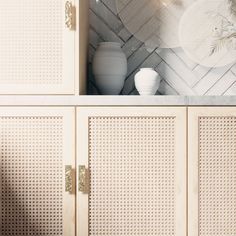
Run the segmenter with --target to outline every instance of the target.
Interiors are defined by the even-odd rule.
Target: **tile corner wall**
[[[89,56],[88,69],[89,73],[88,94],[99,94],[92,74],[92,68],[91,64],[94,53],[99,42],[104,41],[113,41],[120,42],[128,60],[128,73],[122,93],[124,95],[130,95],[137,94],[134,85],[134,76],[140,67],[153,67],[160,75],[162,79],[161,85],[157,93],[163,95],[216,95],[220,96],[225,95],[236,95],[236,64],[226,66],[219,68],[209,68],[196,64],[187,57],[181,48],[167,49],[160,49],[150,50],[146,49],[145,45],[129,33],[122,23],[117,14],[115,0],[90,0],[90,4],[89,17],[90,21],[89,36]]]

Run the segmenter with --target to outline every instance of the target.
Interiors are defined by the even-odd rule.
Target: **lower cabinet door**
[[[75,166],[74,143],[74,109],[70,108],[46,108],[2,107],[0,110],[0,146],[1,150],[0,161],[0,235],[3,236],[63,236],[75,236],[75,191],[73,183]]]
[[[231,236],[236,235],[236,107],[200,107],[198,108],[189,108],[189,155],[188,181],[189,185],[188,203],[189,219],[189,236]]]
[[[122,107],[101,107],[99,108],[77,108],[77,126],[78,178],[77,232],[79,236],[145,236],[170,236],[186,236],[186,108],[141,107],[137,108],[133,107],[126,108]]]

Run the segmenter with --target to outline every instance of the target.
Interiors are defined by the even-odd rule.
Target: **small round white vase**
[[[155,95],[160,85],[160,81],[161,81],[160,77],[156,71],[152,68],[141,68],[139,72],[135,75],[135,86],[140,95]]]
[[[99,44],[99,45],[96,51],[93,61],[93,72],[95,79],[96,84],[103,95],[118,95],[121,91],[123,87],[127,72],[127,59],[124,53],[121,48],[121,46],[119,43],[109,42],[103,42]]]

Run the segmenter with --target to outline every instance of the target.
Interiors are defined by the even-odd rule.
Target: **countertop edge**
[[[85,95],[81,96],[63,95],[11,95],[0,95],[0,106],[236,106],[236,96],[93,96]]]

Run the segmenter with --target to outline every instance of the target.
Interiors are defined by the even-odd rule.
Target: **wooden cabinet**
[[[76,107],[60,107],[1,107],[0,112],[0,236],[16,235],[23,236],[29,235],[90,236],[126,235],[124,236],[145,235],[202,236],[217,235],[222,236],[235,234],[236,206],[235,190],[236,186],[236,107],[143,107]]]
[[[88,27],[87,26],[87,20],[88,16],[87,12],[88,6],[87,0],[39,0],[35,1],[27,0],[8,0],[0,2],[0,94],[72,94],[85,93],[85,80],[87,45],[86,47]],[[78,19],[83,16],[83,21]]]
[[[78,164],[87,167],[90,174],[90,194],[78,192],[77,221],[78,235],[145,235],[187,235],[187,226],[189,236],[230,235],[235,235],[236,209],[236,200],[235,196],[236,182],[236,109],[231,107],[195,107],[185,108],[135,107],[123,108],[77,108],[77,130],[78,136],[77,149],[78,153],[77,160]],[[188,181],[188,188],[184,185]],[[189,150],[186,156],[185,150]]]
[[[189,121],[188,136],[189,152],[188,157],[189,161],[188,176],[188,181],[189,197],[188,206],[189,236],[202,236],[217,235],[221,236],[228,235],[235,235],[236,233],[236,147],[236,107],[193,107],[189,109]]]
[[[77,201],[77,231],[79,236],[120,235],[171,235],[182,236],[186,235],[186,108],[152,108],[142,107],[136,108],[132,107],[126,108],[116,107],[102,108],[78,108],[77,113],[77,162],[80,167],[87,167],[90,174],[90,189],[89,196],[86,192],[78,192]],[[78,178],[84,175],[84,169],[82,173],[78,173]]]
[[[0,146],[1,150],[0,161],[0,236],[6,236],[13,235],[24,236],[28,235],[41,236],[45,235],[71,236],[75,236],[75,194],[74,175],[75,165],[74,142],[74,132],[75,124],[73,108],[46,108],[2,107],[0,111]]]

